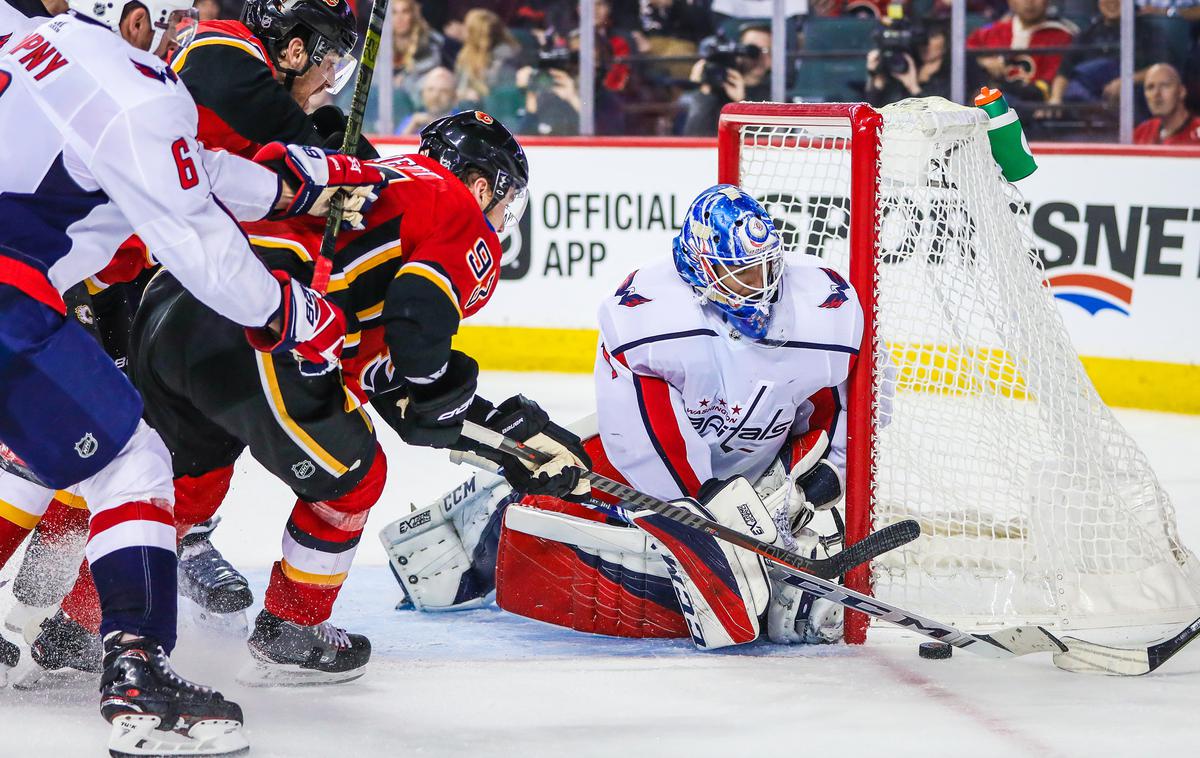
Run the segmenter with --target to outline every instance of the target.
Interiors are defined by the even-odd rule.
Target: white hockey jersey
[[[196,143],[197,111],[191,96],[166,65],[152,54],[134,48],[110,30],[81,16],[63,15],[42,22],[19,41],[9,39],[0,56],[0,215],[0,280],[28,291],[39,287],[30,277],[46,277],[59,292],[104,268],[124,240],[136,231],[153,254],[193,293],[215,310],[243,325],[261,326],[279,305],[280,286],[253,254],[231,213],[247,220],[262,218],[277,199],[278,180],[273,172],[230,154],[209,152]]]
[[[19,43],[25,36],[37,26],[46,21],[48,17],[40,0],[32,0],[37,6],[26,9],[18,7],[5,0],[0,0],[0,54]],[[38,15],[26,15],[32,13]]]
[[[772,320],[771,334],[782,339],[771,348],[738,335],[715,308],[702,304],[669,261],[635,271],[599,309],[600,337],[595,366],[598,426],[605,452],[611,462],[635,488],[665,500],[694,494],[707,479],[743,475],[753,481],[765,471],[791,437],[807,432],[811,424],[825,425],[832,443],[829,460],[845,470],[845,384],[862,340],[863,316],[855,291],[841,275],[811,256],[788,261]]]

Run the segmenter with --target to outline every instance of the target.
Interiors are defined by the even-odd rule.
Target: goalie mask
[[[773,305],[777,299],[784,266],[782,243],[767,212],[753,197],[734,185],[717,185],[702,192],[689,208],[679,233],[674,240],[673,257],[679,276],[703,298],[714,305],[737,331],[755,340],[761,340],[767,335]]]

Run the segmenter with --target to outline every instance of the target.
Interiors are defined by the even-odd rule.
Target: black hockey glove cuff
[[[347,121],[346,113],[339,107],[332,104],[328,104],[313,111],[310,115],[315,131],[322,140],[321,146],[327,149],[342,151]],[[356,157],[365,160],[371,160],[379,158],[380,154],[364,135],[360,135],[359,141],[355,153]]]
[[[380,410],[385,419],[407,444],[439,448],[449,447],[460,438],[463,423],[473,402],[477,386],[478,364],[474,359],[459,351],[452,351],[444,371],[430,383],[408,381],[406,396],[400,397],[391,392],[380,406],[394,406],[397,412]]]

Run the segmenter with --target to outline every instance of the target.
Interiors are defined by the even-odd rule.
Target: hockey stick
[[[1120,676],[1138,676],[1147,674],[1157,669],[1189,643],[1200,636],[1200,617],[1177,633],[1159,642],[1136,648],[1123,648],[1107,646],[1089,642],[1072,637],[1063,637],[1062,641],[1068,645],[1068,651],[1054,655],[1054,664],[1065,670],[1080,673],[1095,673]]]
[[[369,21],[355,82],[352,100],[347,119],[341,151],[349,155],[356,154],[359,141],[388,4],[388,0],[373,0]],[[343,195],[339,193],[333,197],[323,236],[319,255],[317,259],[311,287],[323,295],[327,291],[335,250],[336,239],[343,217]]]
[[[914,540],[920,533],[919,525],[911,520],[891,524],[827,559],[812,559],[758,540],[683,508],[645,494],[588,470],[583,476],[593,488],[636,506],[644,508],[763,556],[782,569],[789,569],[803,576],[811,575],[826,580],[841,576],[852,568]],[[468,421],[464,425],[463,436],[486,446],[534,463],[543,463],[551,458],[548,454],[510,439],[499,433]]]
[[[822,564],[820,568],[829,570],[833,564],[805,559],[796,563],[781,560],[770,553],[791,554],[732,531],[734,543],[763,555],[779,569],[782,581],[812,594],[935,640],[990,658],[1010,658],[1043,652],[1053,653],[1053,663],[1061,669],[1074,672],[1130,676],[1142,675],[1155,670],[1200,635],[1200,618],[1194,621],[1172,637],[1142,648],[1116,648],[1069,637],[1058,638],[1043,627],[1030,625],[1004,628],[990,633],[972,634],[841,586],[816,572],[799,569],[799,563]],[[672,518],[679,511],[684,523],[719,537],[720,525],[592,472],[585,472],[585,479],[597,490]],[[544,462],[550,456],[468,421],[464,426],[463,436],[500,451],[533,462]],[[886,551],[882,542],[872,544],[852,559],[864,562]],[[865,545],[886,532],[887,527],[846,549],[840,555]],[[891,545],[897,547],[913,539],[915,535]],[[920,532],[915,521],[911,529]],[[472,461],[469,453],[463,460]],[[769,550],[758,550],[760,544]]]

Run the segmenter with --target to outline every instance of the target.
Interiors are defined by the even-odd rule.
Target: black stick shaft
[[[756,539],[685,509],[649,495],[588,470],[583,476],[593,488],[635,506],[641,507],[761,555],[776,563],[826,579],[838,577],[854,567],[915,539],[920,533],[919,525],[913,520],[902,521],[884,528],[829,559],[811,559]],[[550,459],[549,455],[474,423],[465,422],[463,432],[464,436],[500,451],[534,463],[543,463]]]
[[[356,74],[355,86],[346,125],[342,147],[343,154],[356,154],[360,137],[387,9],[388,0],[373,0],[369,22],[362,53]],[[325,294],[331,272],[336,240],[343,216],[343,201],[341,195],[334,195],[324,232],[319,256],[317,260],[312,285],[319,293]]]

